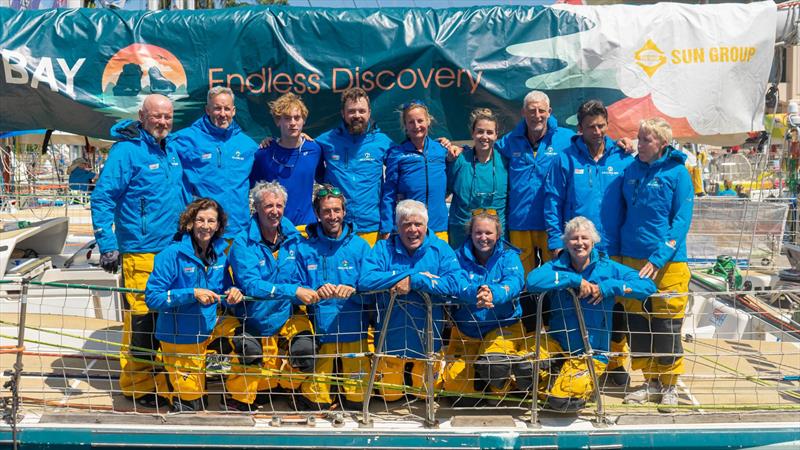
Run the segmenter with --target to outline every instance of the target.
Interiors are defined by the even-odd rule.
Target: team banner
[[[611,133],[613,137],[635,136],[639,119],[660,115],[672,122],[676,136],[686,137],[736,133],[763,129],[764,97],[773,58],[777,10],[772,1],[740,5],[700,5],[505,7],[454,9],[315,9],[284,7],[250,7],[219,10],[140,12],[98,9],[27,11],[0,8],[0,130],[53,129],[106,138],[111,125],[119,119],[135,117],[143,97],[153,92],[167,95],[176,103],[176,129],[185,126],[201,115],[208,87],[229,86],[236,93],[237,121],[255,139],[276,132],[266,103],[289,91],[301,96],[311,109],[306,129],[312,136],[340,122],[339,95],[348,87],[359,86],[370,92],[375,122],[397,140],[402,136],[397,107],[415,98],[427,103],[436,121],[433,134],[467,139],[469,111],[475,107],[491,107],[499,113],[506,131],[518,121],[522,98],[532,89],[544,90],[550,97],[555,117],[574,127],[577,107],[586,99],[599,98],[609,106]]]

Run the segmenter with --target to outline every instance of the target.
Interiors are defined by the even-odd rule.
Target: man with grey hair
[[[521,112],[523,119],[514,129],[496,142],[495,147],[508,161],[509,197],[507,224],[511,243],[522,250],[521,257],[526,273],[550,259],[544,214],[545,196],[545,181],[551,165],[557,158],[560,153],[571,145],[571,138],[574,134],[571,130],[559,127],[551,109],[549,97],[541,91],[532,91],[525,96]]]
[[[146,96],[139,112],[139,121],[122,120],[111,129],[111,135],[118,140],[111,150],[91,197],[92,220],[94,235],[101,252],[100,265],[106,271],[116,274],[121,258],[124,287],[144,290],[151,272],[155,255],[169,245],[177,228],[179,216],[188,202],[180,160],[167,140],[173,126],[173,105],[167,97],[157,94]],[[126,398],[135,399],[139,405],[153,407],[167,402],[154,394],[166,391],[164,373],[156,373],[153,364],[159,344],[154,335],[156,313],[149,310],[142,294],[129,293],[125,295],[126,303],[123,318],[122,346],[120,352],[120,389]]]
[[[235,334],[242,343],[236,350],[239,356],[238,370],[229,379],[230,397],[225,399],[225,409],[239,411],[253,411],[258,395],[279,386],[285,389],[300,389],[301,395],[294,399],[308,407],[318,390],[313,385],[314,381],[306,380],[306,375],[314,371],[315,344],[311,324],[305,312],[297,307],[318,302],[320,297],[316,291],[301,286],[300,274],[296,265],[298,246],[303,238],[292,223],[283,216],[288,196],[284,187],[274,182],[258,182],[250,192],[255,211],[246,230],[236,237],[230,251],[229,259],[236,285],[248,296],[259,300],[246,300],[237,304],[233,310],[244,326],[236,330]],[[262,367],[267,370],[284,376],[262,376]]]
[[[442,296],[457,296],[460,290],[467,287],[466,273],[462,270],[454,252],[447,243],[428,230],[428,215],[425,205],[419,201],[407,199],[398,203],[395,216],[398,234],[376,244],[365,261],[359,281],[359,291],[387,290],[398,296],[396,307],[391,311],[384,347],[376,351],[389,355],[381,359],[377,370],[381,375],[383,383],[379,390],[386,401],[399,400],[406,391],[395,386],[406,386],[406,374],[410,376],[412,388],[424,390],[423,379],[424,359],[427,353],[425,346],[426,305],[422,293],[430,295],[433,302],[434,352],[439,351],[441,344],[441,334],[444,322],[444,310]],[[377,304],[379,320],[376,329],[381,330],[386,319],[389,295],[379,296]],[[376,342],[380,339],[376,332]]]
[[[228,216],[228,225],[225,231],[225,237],[230,241],[237,235],[246,229],[249,218],[249,206],[248,201],[249,177],[258,145],[244,133],[234,119],[236,112],[233,91],[228,87],[217,86],[208,90],[205,114],[190,126],[177,132],[172,144],[181,159],[191,194],[196,197],[205,197],[214,199],[220,204]]]

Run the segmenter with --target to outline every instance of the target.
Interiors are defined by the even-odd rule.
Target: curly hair
[[[219,203],[212,199],[208,198],[200,198],[191,202],[181,214],[179,219],[178,232],[176,236],[183,234],[191,234],[194,222],[199,212],[208,209],[214,209],[218,215],[218,228],[213,237],[214,241],[223,236],[227,223],[227,215]]]
[[[304,121],[308,118],[309,113],[308,109],[300,97],[292,93],[286,93],[275,100],[268,103],[270,110],[270,112],[276,122],[282,116],[289,115],[292,108],[297,108],[299,111]]]

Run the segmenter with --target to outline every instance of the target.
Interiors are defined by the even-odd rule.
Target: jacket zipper
[[[141,222],[142,234],[145,235],[147,234],[147,229],[146,212],[146,199],[144,198],[140,198],[140,208]]]
[[[218,167],[221,168],[222,164],[222,157],[221,150],[219,146],[218,145],[216,149],[217,151],[217,159]]]

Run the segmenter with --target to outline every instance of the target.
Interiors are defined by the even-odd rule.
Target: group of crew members
[[[117,138],[91,196],[92,220],[103,269],[115,273],[121,267],[124,286],[146,292],[126,295],[119,381],[122,394],[142,406],[194,412],[206,408],[205,367],[208,353],[232,356],[222,406],[231,411],[253,411],[277,392],[292,392],[297,408],[357,407],[366,395],[378,394],[387,401],[426,396],[427,329],[433,327],[435,388],[459,395],[464,404],[477,405],[488,395],[535,391],[549,408],[559,411],[579,410],[597,389],[586,367],[590,359],[596,374],[624,387],[630,383],[625,356],[629,355],[631,370],[641,370],[646,383],[625,396],[627,403],[655,402],[666,413],[678,405],[677,380],[684,369],[680,333],[689,281],[685,241],[692,215],[693,187],[681,152],[673,148],[670,124],[659,118],[642,121],[638,136],[638,155],[627,138],[616,143],[606,135],[609,113],[600,101],[588,100],[578,109],[578,134],[558,126],[546,94],[533,90],[524,99],[520,124],[502,137],[497,117],[486,107],[473,111],[469,125],[474,145],[462,147],[428,136],[432,118],[424,102],[414,100],[399,108],[406,139],[397,145],[371,121],[370,99],[360,87],[342,93],[340,126],[313,139],[302,132],[310,113],[299,97],[288,93],[269,104],[279,135],[257,144],[236,123],[233,91],[217,86],[208,91],[205,114],[188,127],[172,134],[173,104],[157,93],[144,98],[137,121],[120,121],[111,132]],[[536,329],[521,321],[536,301],[548,301],[548,319],[537,350]],[[374,394],[365,392],[373,353],[380,352]],[[591,349],[588,358],[572,296],[579,299]],[[540,362],[539,386],[534,386],[533,360],[538,350]],[[433,323],[427,324],[426,299],[430,298]]]

